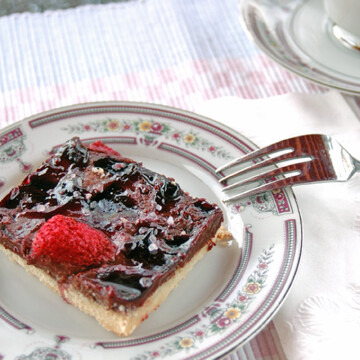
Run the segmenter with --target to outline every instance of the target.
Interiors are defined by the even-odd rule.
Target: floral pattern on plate
[[[258,263],[252,274],[248,276],[245,286],[237,291],[233,299],[229,302],[224,304],[220,302],[216,302],[205,308],[201,315],[202,318],[206,319],[206,323],[199,327],[187,332],[182,333],[181,336],[176,336],[167,343],[159,348],[148,351],[140,355],[131,358],[131,360],[147,360],[157,358],[164,358],[170,355],[177,354],[181,352],[185,352],[192,347],[196,348],[198,344],[218,334],[225,331],[238,321],[247,310],[247,309],[266,284],[266,280],[269,264],[271,263],[273,252],[273,245],[268,250],[264,250],[258,259]]]
[[[19,165],[21,171],[25,173],[31,171],[31,164],[23,162],[21,159],[22,154],[26,151],[26,147],[24,142],[26,137],[24,132],[20,125],[16,127],[12,128],[1,134],[0,139],[0,164],[5,164],[10,162],[17,161]],[[0,178],[0,188],[4,183],[4,178]]]
[[[197,132],[192,129],[186,130],[176,128],[172,125],[166,122],[153,120],[152,118],[146,119],[124,120],[111,118],[85,123],[72,124],[62,129],[66,131],[70,134],[75,134],[80,135],[91,131],[101,133],[116,132],[124,135],[131,134],[137,136],[140,142],[146,145],[157,145],[159,138],[164,137],[164,139],[172,141],[181,146],[198,150],[207,151],[213,155],[226,160],[231,158],[228,152],[202,136]]]

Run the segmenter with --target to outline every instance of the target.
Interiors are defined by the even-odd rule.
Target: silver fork
[[[335,140],[329,136],[318,134],[305,135],[283,140],[258,150],[252,152],[230,162],[216,169],[216,172],[224,176],[218,181],[225,184],[223,191],[227,191],[241,187],[248,186],[245,190],[239,191],[237,190],[235,194],[222,201],[226,203],[237,200],[244,197],[254,195],[262,192],[279,189],[287,186],[322,181],[348,181],[360,168],[360,161],[356,159]],[[252,164],[227,175],[223,172],[230,168],[242,166],[251,160]],[[235,182],[230,182],[236,177],[242,177],[247,174],[247,177]],[[248,185],[256,183],[255,187],[249,189]],[[248,174],[256,170],[255,174]]]

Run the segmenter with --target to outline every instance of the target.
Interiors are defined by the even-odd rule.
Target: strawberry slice
[[[54,263],[65,263],[78,266],[86,266],[104,263],[113,260],[115,255],[115,247],[108,237],[100,231],[95,229],[84,223],[76,221],[72,218],[61,215],[56,215],[43,224],[37,233],[32,245],[30,256],[33,259],[42,258],[46,258],[50,260]]]
[[[120,153],[109,147],[102,142],[100,141],[96,141],[88,146],[88,149],[93,151],[100,152],[104,153],[109,155],[120,156]]]

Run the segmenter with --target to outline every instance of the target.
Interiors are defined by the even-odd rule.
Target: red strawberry
[[[61,215],[56,215],[48,220],[38,231],[32,245],[30,256],[34,259],[41,257],[49,259],[54,263],[67,263],[73,265],[86,266],[104,263],[114,259],[115,253],[115,247],[105,234],[100,231],[90,227],[86,224],[77,221],[72,218]]]
[[[106,145],[102,142],[100,141],[96,141],[88,146],[88,149],[93,151],[100,152],[110,155],[120,156],[120,154],[116,151]]]

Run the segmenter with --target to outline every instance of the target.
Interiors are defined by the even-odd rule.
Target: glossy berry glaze
[[[187,195],[174,180],[144,168],[141,164],[124,157],[100,142],[85,146],[75,137],[66,143],[35,172],[29,175],[20,186],[13,189],[0,203],[0,243],[28,262],[46,271],[64,287],[71,284],[88,296],[110,308],[120,310],[138,306],[179,268],[188,261],[196,251],[205,245],[211,248],[212,244],[209,240],[214,236],[222,221],[222,212],[216,205],[210,204],[204,200]]]

